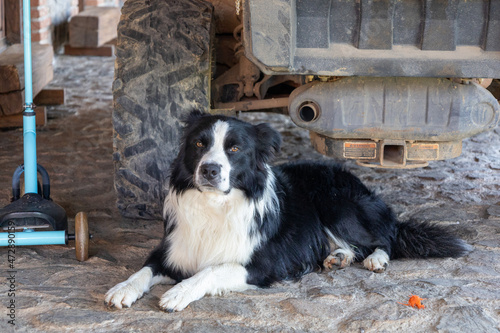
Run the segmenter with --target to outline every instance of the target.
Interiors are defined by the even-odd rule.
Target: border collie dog
[[[106,304],[120,308],[130,306],[154,285],[160,283],[176,284],[161,297],[159,305],[165,311],[179,311],[206,295],[220,295],[230,291],[243,291],[249,288],[270,286],[274,282],[289,279],[296,279],[307,273],[321,268],[346,267],[359,260],[367,270],[379,273],[385,270],[391,258],[457,257],[465,255],[469,248],[467,244],[452,235],[446,228],[426,223],[398,222],[390,208],[379,198],[365,187],[358,178],[332,163],[320,162],[299,162],[272,167],[268,164],[280,148],[281,140],[279,133],[266,124],[253,125],[230,117],[208,115],[194,111],[187,118],[179,153],[172,166],[169,192],[164,203],[164,236],[159,246],[152,252],[141,270],[109,290],[105,297]]]

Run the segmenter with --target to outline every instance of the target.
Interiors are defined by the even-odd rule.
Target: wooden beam
[[[93,47],[78,47],[76,48],[69,45],[65,45],[64,51],[65,55],[80,56],[104,56],[108,57],[114,55],[114,47],[113,45],[109,45],[105,45],[100,47],[91,48]]]
[[[14,114],[16,115],[0,116],[0,128],[18,128],[23,126],[23,114]],[[42,106],[42,107],[35,107],[36,116],[35,114],[36,120],[36,126],[42,126],[46,124],[47,120],[46,108]]]
[[[6,51],[0,54],[0,115],[11,115],[23,112],[24,96],[24,63],[23,56],[24,52],[21,44],[16,44],[7,48]],[[52,65],[53,57],[53,50],[51,45],[47,45],[33,44],[32,51],[33,56],[32,67],[32,80],[33,93],[35,96],[53,79],[53,69]]]
[[[4,9],[6,14],[5,17],[5,33],[8,43],[12,44],[21,43],[21,23],[20,19],[21,15],[21,1],[13,1],[9,0],[4,2]]]
[[[20,90],[25,86],[21,85],[19,72],[15,64],[2,64],[0,59],[0,93],[5,93]]]
[[[34,99],[34,104],[37,105],[63,105],[65,102],[65,93],[64,89],[58,88],[52,88],[50,89],[44,89],[38,93]]]
[[[117,38],[115,38],[105,43],[105,45],[112,45],[116,46],[117,42]]]
[[[102,46],[107,42],[117,37],[117,28],[120,17],[120,9],[117,7],[87,7],[85,10],[72,17],[69,24],[69,45],[75,48],[94,48]]]

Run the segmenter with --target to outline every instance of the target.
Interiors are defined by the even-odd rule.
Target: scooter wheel
[[[78,212],[75,218],[75,241],[76,257],[78,261],[86,261],[88,258],[89,234],[88,225],[88,221],[86,213],[82,212]]]

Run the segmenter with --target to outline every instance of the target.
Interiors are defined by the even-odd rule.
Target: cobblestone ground
[[[116,210],[113,183],[111,111],[112,107],[111,85],[113,77],[113,58],[57,56],[53,87],[65,87],[67,95],[66,105],[50,108],[48,125],[38,131],[38,161],[47,168],[51,177],[53,200],[65,208],[70,218],[69,227],[73,229],[74,216],[80,210],[88,213],[92,239],[90,260],[82,263],[76,261],[73,246],[17,247],[15,257],[15,297],[9,296],[7,249],[0,248],[0,270],[2,274],[0,285],[0,332],[128,332],[180,331],[185,332],[479,332],[499,332],[500,314],[500,129],[464,141],[463,156],[452,160],[432,163],[428,168],[406,171],[365,169],[350,162],[344,164],[391,205],[402,220],[410,218],[451,225],[474,249],[468,256],[458,259],[398,260],[392,262],[385,274],[376,274],[363,269],[360,264],[326,273],[311,273],[299,281],[278,284],[270,288],[201,299],[180,313],[163,313],[158,306],[159,298],[169,287],[157,286],[129,309],[115,310],[106,308],[102,298],[108,289],[139,269],[148,252],[158,243],[162,234],[162,222],[123,219]],[[278,162],[302,158],[323,159],[310,146],[307,133],[297,128],[286,118],[276,115],[249,114],[243,118],[257,122],[266,120],[282,132],[285,143]],[[22,132],[18,130],[0,131],[0,207],[9,204],[11,174],[22,161]],[[412,293],[424,298],[425,309],[419,310],[402,305]],[[15,326],[9,325],[8,308],[11,299],[15,300]]]

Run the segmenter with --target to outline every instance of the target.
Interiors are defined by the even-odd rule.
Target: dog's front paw
[[[141,270],[130,276],[128,280],[118,284],[108,291],[105,296],[105,303],[109,306],[113,306],[120,309],[124,306],[129,307],[146,292],[148,291],[151,285],[153,273],[150,267],[143,267]]]
[[[194,297],[191,291],[180,283],[164,293],[160,300],[159,305],[162,310],[169,312],[180,311],[184,309],[192,302],[200,298]]]
[[[108,306],[115,307],[122,310],[122,307],[129,307],[139,298],[144,294],[135,286],[133,282],[126,281],[116,285],[107,292],[105,296],[105,302]]]
[[[388,265],[389,259],[389,257],[386,252],[380,249],[376,249],[373,253],[366,258],[363,262],[364,267],[371,271],[372,271],[376,273],[381,273],[385,271]]]
[[[328,270],[332,270],[334,266],[338,266],[341,268],[349,267],[354,260],[354,257],[352,251],[348,251],[343,249],[338,249],[333,252],[324,260],[323,264],[324,268]]]

